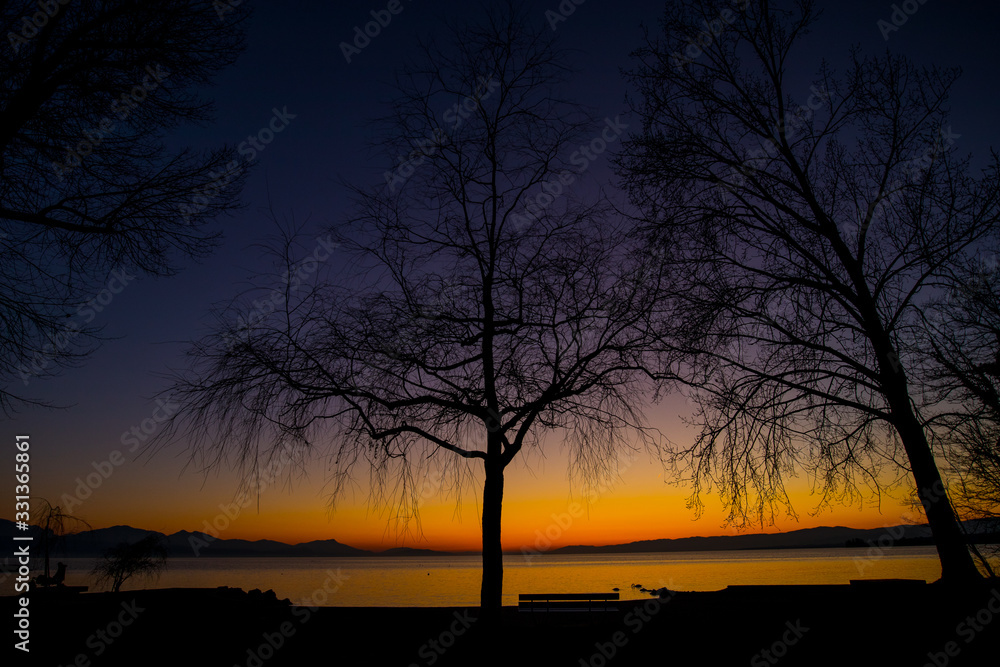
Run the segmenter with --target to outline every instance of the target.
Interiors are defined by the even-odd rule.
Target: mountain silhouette
[[[311,541],[292,545],[277,541],[264,539],[254,541],[216,537],[200,531],[180,531],[169,535],[123,525],[100,528],[63,536],[55,543],[54,552],[64,557],[94,557],[123,542],[133,543],[150,534],[159,536],[172,557],[210,556],[215,557],[358,557],[381,556],[411,557],[453,555],[447,552],[407,547],[392,548],[378,552],[356,548],[331,539]],[[554,555],[602,553],[646,553],[801,548],[818,548],[929,545],[933,544],[929,527],[923,524],[870,529],[858,529],[840,526],[810,528],[778,533],[655,539],[603,546],[575,545],[537,552]],[[977,536],[976,543],[1000,543],[1000,535],[988,521],[969,521],[964,524],[968,532]],[[0,518],[0,539],[8,540],[15,535],[41,535],[41,530],[33,526],[30,532],[18,531],[13,521]],[[518,548],[510,553],[523,553]]]

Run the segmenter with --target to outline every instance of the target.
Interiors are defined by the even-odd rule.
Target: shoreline
[[[929,656],[950,648],[960,651],[946,664],[991,665],[1000,646],[1000,582],[993,580],[969,589],[899,581],[853,585],[794,585],[734,587],[712,592],[673,592],[666,598],[616,602],[617,612],[529,614],[508,605],[501,610],[499,627],[490,627],[478,607],[348,607],[291,605],[271,595],[228,588],[171,588],[71,595],[32,595],[32,647],[53,665],[183,664],[255,667],[319,663],[319,659],[340,663],[350,647],[359,647],[367,665],[483,665],[483,655],[495,656],[486,664],[593,666],[647,662],[717,665],[773,664],[761,653],[777,646],[782,665],[925,665]],[[7,619],[15,598],[7,595],[0,602]],[[962,622],[969,617],[985,621],[979,630]],[[191,654],[200,644],[208,647],[194,659]]]

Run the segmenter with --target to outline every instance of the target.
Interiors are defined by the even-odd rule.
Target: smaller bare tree
[[[995,265],[976,259],[956,272],[947,295],[925,313],[921,349],[927,352],[928,386],[941,404],[949,407],[933,417],[931,424],[936,444],[948,455],[950,465],[960,480],[955,508],[965,519],[987,519],[987,525],[995,531],[1000,527],[1000,272]]]
[[[154,579],[166,568],[168,552],[158,535],[150,534],[132,544],[123,542],[106,550],[101,561],[96,564],[92,572],[97,578],[97,585],[110,584],[112,592],[119,592],[123,584],[131,578]]]
[[[90,524],[83,519],[66,513],[61,506],[53,506],[46,498],[35,498],[37,508],[33,515],[33,524],[39,528],[44,562],[44,568],[43,575],[45,579],[51,579],[50,560],[51,552],[58,542],[67,536],[78,531],[81,526],[91,530]],[[73,530],[74,526],[78,530]]]

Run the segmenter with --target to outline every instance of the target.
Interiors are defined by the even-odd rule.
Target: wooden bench
[[[584,593],[578,594],[556,593],[548,594],[519,594],[518,612],[538,613],[559,612],[612,612],[617,611],[617,607],[611,605],[610,602],[619,600],[619,593]]]

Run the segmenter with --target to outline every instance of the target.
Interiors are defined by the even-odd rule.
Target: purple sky
[[[216,121],[205,128],[187,129],[173,140],[205,148],[220,143],[238,144],[270,123],[275,109],[295,116],[256,159],[244,195],[248,208],[220,224],[226,238],[221,248],[199,264],[187,262],[177,277],[137,280],[130,282],[95,319],[112,338],[80,368],[68,370],[57,378],[31,380],[29,394],[72,407],[59,411],[30,409],[8,420],[5,431],[31,434],[34,446],[35,494],[55,498],[73,488],[73,480],[118,446],[122,434],[154,414],[156,404],[150,397],[165,386],[155,375],[181,363],[185,342],[206,334],[212,304],[228,300],[241,290],[244,280],[260,270],[258,250],[251,247],[274,231],[264,210],[270,202],[277,217],[305,222],[316,232],[345,215],[347,199],[338,179],[378,183],[390,164],[366,147],[373,137],[366,121],[384,111],[393,69],[412,56],[415,39],[432,31],[439,15],[470,16],[480,11],[471,3],[401,0],[403,11],[348,64],[338,44],[353,38],[354,27],[371,20],[370,11],[384,8],[386,3],[340,2],[322,3],[293,0],[280,3],[257,3],[245,55],[204,93],[217,103]],[[1000,78],[996,73],[1000,25],[1000,7],[994,2],[911,2],[919,9],[886,40],[877,22],[893,15],[891,2],[832,1],[801,54],[811,70],[822,55],[840,65],[852,43],[873,54],[890,48],[923,64],[960,65],[965,73],[953,93],[951,122],[959,151],[986,158],[990,146],[1000,147]],[[629,66],[629,52],[641,44],[640,22],[654,27],[663,2],[587,0],[557,28],[565,46],[580,51],[575,64],[581,71],[571,91],[579,101],[597,108],[601,116],[624,116],[626,87],[618,68]],[[138,480],[166,475],[176,480],[182,461],[169,451],[130,471]],[[227,486],[206,495],[207,507],[227,499],[234,488]],[[538,22],[545,22],[545,10],[558,10],[558,0],[534,3]],[[593,175],[610,183],[612,174],[602,166]],[[9,504],[0,515],[11,519]]]

